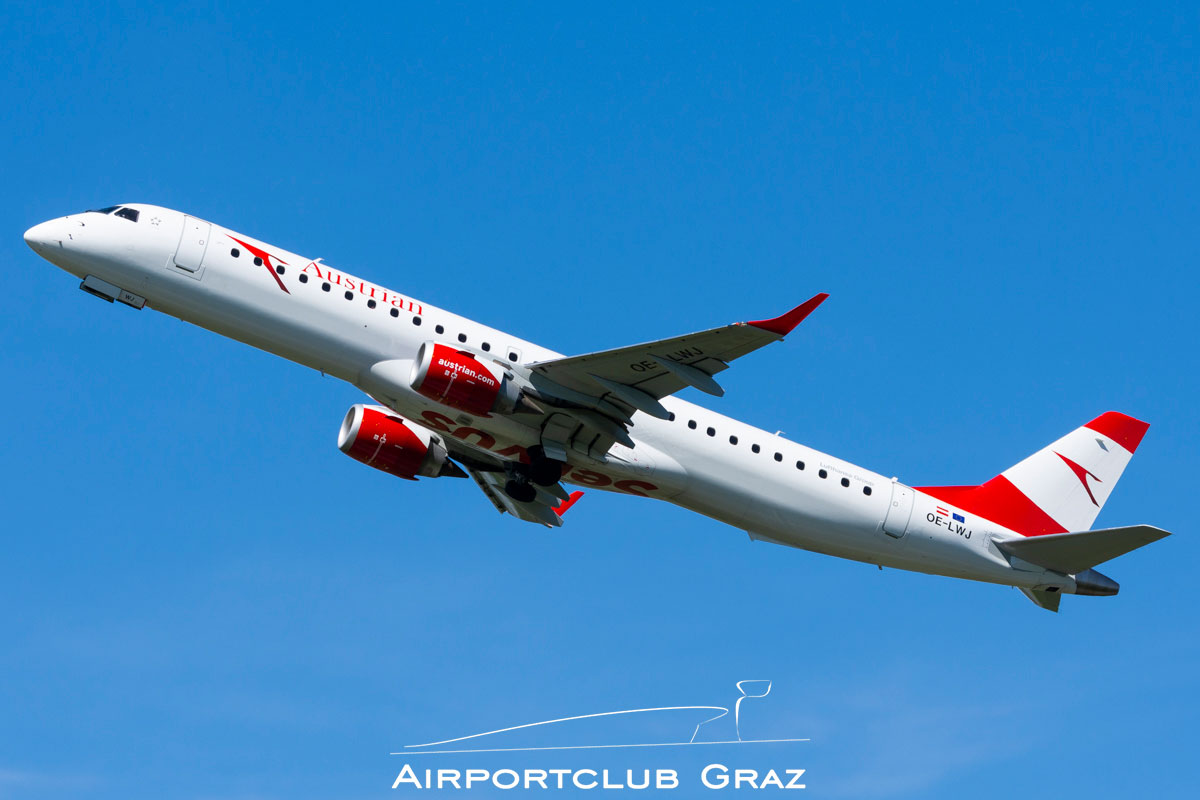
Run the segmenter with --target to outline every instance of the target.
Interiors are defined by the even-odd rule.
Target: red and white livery
[[[364,464],[403,478],[470,476],[498,510],[528,521],[556,527],[580,495],[563,484],[662,499],[745,530],[751,538],[884,566],[1015,586],[1041,607],[1057,611],[1061,594],[1113,595],[1119,586],[1093,567],[1169,534],[1147,525],[1090,529],[1149,426],[1119,412],[1106,412],[980,486],[914,487],[674,397],[687,386],[719,397],[724,392],[714,378],[735,360],[789,334],[828,297],[820,293],[779,317],[734,324],[659,341],[569,357],[221,226],[163,207],[130,203],[51,220],[27,230],[25,240],[41,257],[82,279],[81,289],[104,299],[163,312],[348,381],[375,400],[349,410],[338,435],[339,449]]]

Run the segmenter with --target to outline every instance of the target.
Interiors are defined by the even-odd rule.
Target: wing
[[[527,502],[518,501],[508,496],[504,488],[510,474],[507,468],[510,462],[489,452],[473,448],[448,436],[444,442],[452,458],[464,467],[492,504],[502,513],[508,513],[522,520],[552,527],[562,526],[562,515],[582,497],[583,491],[568,493],[561,483],[545,486],[534,485],[536,492],[534,500]]]
[[[773,342],[780,341],[829,296],[822,292],[777,318],[735,324],[700,332],[643,344],[529,364],[531,382],[540,395],[556,399],[575,420],[607,438],[632,446],[624,426],[630,424],[630,416],[636,409],[665,420],[669,414],[658,400],[689,386],[719,397],[724,393],[712,376],[728,367],[731,361]]]
[[[558,527],[562,525],[562,516],[583,494],[582,490],[573,492],[566,499],[562,499],[554,490],[560,487],[553,487],[549,490],[539,487],[536,499],[531,502],[520,502],[512,499],[504,491],[505,476],[504,472],[484,471],[468,468],[469,473],[495,507],[502,513],[508,513],[522,520],[540,524],[550,527]]]

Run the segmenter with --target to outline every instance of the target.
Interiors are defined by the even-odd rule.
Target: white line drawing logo
[[[448,739],[405,745],[404,750],[390,755],[403,755],[540,751],[669,747],[807,742],[809,738],[744,739],[740,729],[742,703],[746,700],[764,698],[769,695],[773,684],[771,680],[742,680],[735,684],[739,695],[732,708],[736,738],[716,741],[696,740],[704,726],[729,716],[731,710],[728,706],[691,705],[617,710],[572,716],[527,723]],[[592,744],[518,747],[462,747],[459,743],[478,740],[511,732],[545,727],[581,720],[676,711],[709,711],[720,712],[696,724],[688,741],[650,742],[615,744]]]

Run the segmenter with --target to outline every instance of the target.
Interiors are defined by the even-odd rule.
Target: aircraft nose
[[[24,239],[29,246],[36,251],[40,248],[46,248],[58,242],[61,237],[56,234],[57,220],[52,220],[35,225],[25,232]]]

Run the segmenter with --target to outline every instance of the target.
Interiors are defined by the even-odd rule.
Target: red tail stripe
[[[1040,508],[1003,475],[994,478],[980,486],[916,487],[919,491],[1027,536],[1033,536],[1066,532],[1066,530]]]
[[[1149,427],[1149,423],[1144,422],[1119,412],[1112,411],[1102,414],[1084,426],[1113,440],[1131,453],[1135,452]]]

